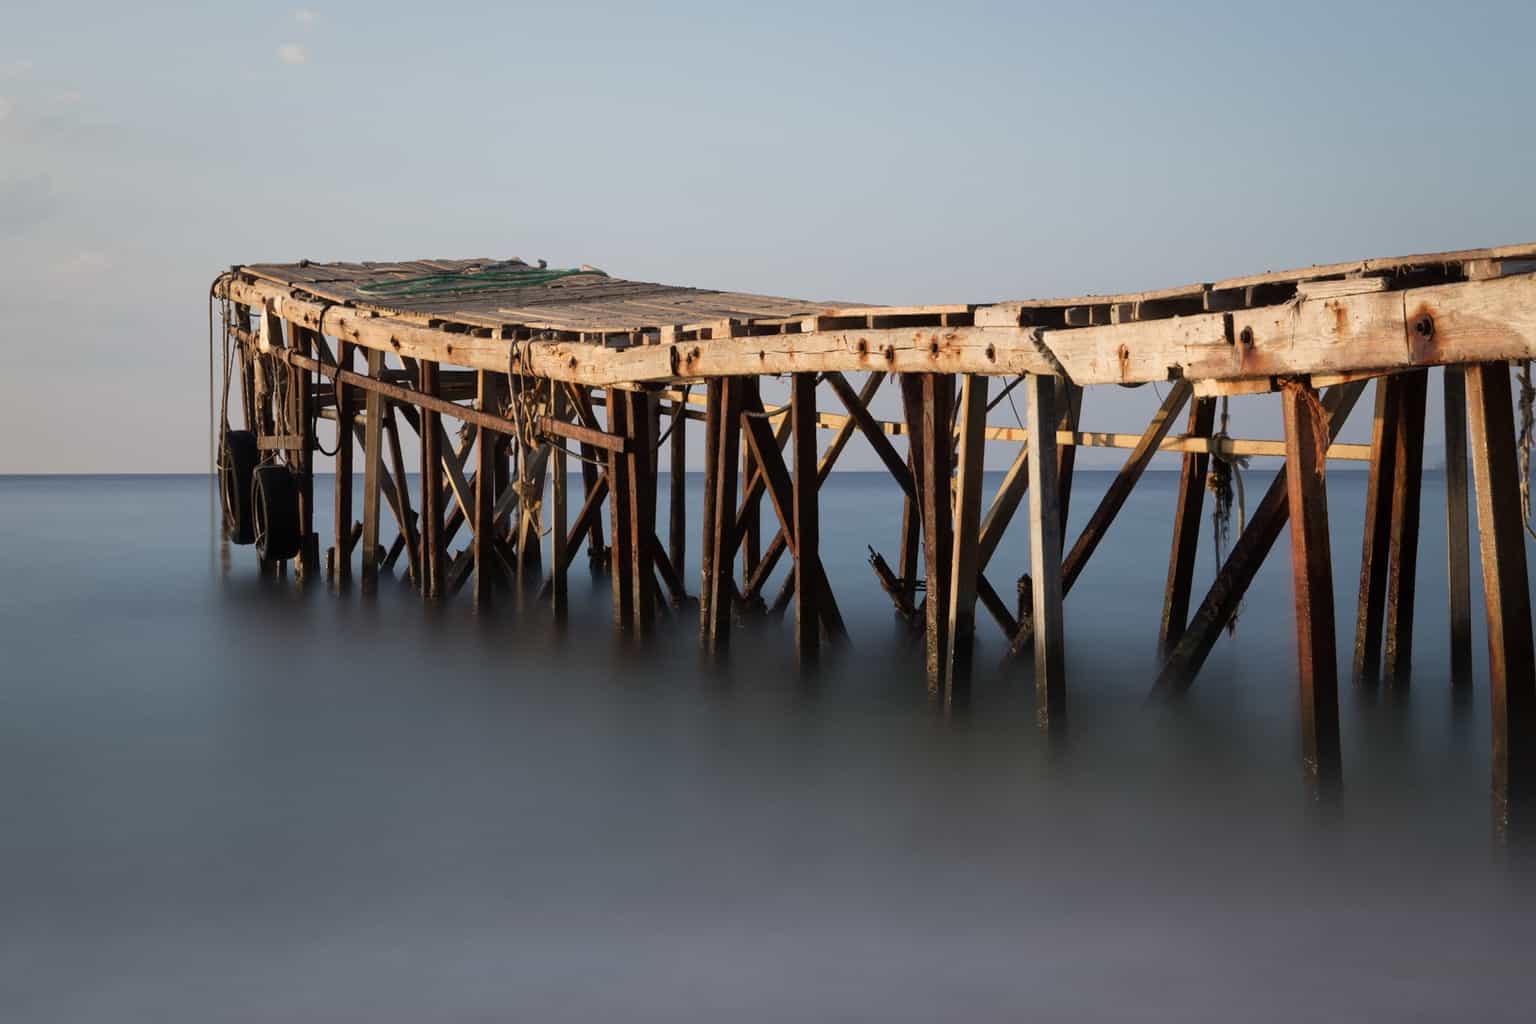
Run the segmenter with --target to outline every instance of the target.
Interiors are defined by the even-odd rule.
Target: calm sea
[[[205,478],[0,478],[0,1021],[21,1022],[315,1021],[1260,1020],[1530,1020],[1533,888],[1525,854],[1498,841],[1490,822],[1486,650],[1478,611],[1476,695],[1458,705],[1448,686],[1442,483],[1427,480],[1412,687],[1404,696],[1343,697],[1344,790],[1336,806],[1311,803],[1300,780],[1285,539],[1251,591],[1235,637],[1224,637],[1187,700],[1172,708],[1147,703],[1176,475],[1151,473],[1132,498],[1067,602],[1070,726],[1060,738],[1035,731],[1029,664],[1001,664],[1002,642],[983,611],[973,705],[948,716],[926,702],[920,649],[904,636],[864,559],[871,543],[894,561],[899,502],[882,476],[834,475],[823,494],[822,545],[854,643],[811,679],[797,675],[784,623],[740,630],[723,671],[700,667],[694,614],[675,615],[644,652],[611,633],[606,585],[575,564],[572,622],[561,634],[538,602],[477,617],[465,601],[426,611],[403,584],[384,584],[376,601],[259,582],[250,549],[217,550]],[[1351,637],[1364,475],[1339,473],[1330,480],[1340,637]],[[1027,565],[1023,536],[1009,536],[989,575],[1005,595]],[[1110,476],[1081,472],[1071,518],[1081,525]],[[1200,584],[1214,572],[1207,540]]]

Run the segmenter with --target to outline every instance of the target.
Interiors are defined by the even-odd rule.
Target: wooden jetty
[[[898,611],[922,626],[929,691],[946,703],[967,695],[978,601],[1016,654],[1031,653],[1040,724],[1059,725],[1068,705],[1063,601],[1157,451],[1182,452],[1153,692],[1174,697],[1188,690],[1264,560],[1289,524],[1304,762],[1309,779],[1327,781],[1339,775],[1338,661],[1325,477],[1329,459],[1370,463],[1352,670],[1356,686],[1405,685],[1410,668],[1428,367],[1444,366],[1452,663],[1432,670],[1458,689],[1472,685],[1468,491],[1474,489],[1488,634],[1494,793],[1501,799],[1532,789],[1536,765],[1536,681],[1511,368],[1536,356],[1536,244],[1309,267],[1136,294],[916,307],[857,307],[629,281],[586,267],[563,270],[511,260],[236,265],[212,284],[224,311],[224,410],[219,462],[228,537],[256,545],[262,573],[352,579],[369,588],[400,564],[426,600],[445,601],[467,587],[480,608],[514,585],[539,586],[555,617],[567,615],[567,575],[580,549],[611,575],[615,623],[643,637],[662,610],[693,606],[682,572],[687,537],[683,467],[687,424],[702,421],[706,459],[697,604],[702,648],[724,657],[736,622],[757,608],[794,613],[794,645],[804,661],[847,635],[819,550],[818,489],[855,433],[866,438],[891,476],[904,512],[894,568],[878,554],[871,562]],[[1193,612],[1192,578],[1209,477],[1247,454],[1285,458]],[[1167,383],[1167,396],[1141,435],[1092,433],[1079,422],[1088,387]],[[1078,537],[1065,535],[1077,447],[1126,448],[1126,461]],[[1216,428],[1217,402],[1273,393],[1283,407],[1283,440],[1237,439]],[[319,419],[337,423],[333,545],[320,554],[312,482]],[[1017,517],[1029,534],[1030,560],[1011,604],[995,584],[998,541]],[[1341,445],[1335,438],[1374,380],[1370,444]],[[996,494],[983,493],[983,453],[989,442],[1018,448]],[[1026,410],[1022,426],[992,425],[989,410],[1017,387]],[[869,400],[886,384],[899,389],[904,418],[879,421]],[[402,424],[420,438],[419,485],[413,495],[400,442]],[[656,523],[662,456],[669,467],[670,522]],[[787,378],[788,401],[765,407],[762,378]],[[787,556],[784,583],[770,596],[769,577]],[[363,458],[362,495],[352,492],[356,454]],[[384,546],[383,509],[394,519],[394,543]],[[230,391],[238,395],[241,429],[231,427]],[[835,396],[840,412],[818,409],[818,394]]]

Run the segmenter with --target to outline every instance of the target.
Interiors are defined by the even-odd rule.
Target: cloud
[[[0,123],[5,122],[13,112],[15,108],[13,101],[6,97],[0,96]]]
[[[61,275],[72,275],[96,273],[107,269],[111,262],[105,253],[95,250],[79,250],[53,263],[52,268],[55,273]]]
[[[302,65],[308,61],[308,53],[305,47],[296,43],[287,43],[278,47],[276,53],[279,61],[288,65]]]
[[[294,21],[301,26],[307,29],[313,26],[317,19],[317,15],[313,10],[301,8],[294,11],[293,16]]]
[[[31,60],[14,60],[6,62],[0,62],[0,80],[19,80],[29,77],[34,65]]]

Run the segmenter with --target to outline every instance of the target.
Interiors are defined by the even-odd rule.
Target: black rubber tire
[[[257,467],[253,475],[251,502],[257,556],[266,561],[281,561],[293,558],[299,553],[301,542],[299,526],[299,493],[293,474],[285,465],[268,464]]]
[[[230,541],[238,545],[248,545],[254,543],[255,535],[251,504],[253,474],[259,462],[259,453],[256,435],[249,431],[226,431],[223,438],[219,462],[220,486],[224,525]]]

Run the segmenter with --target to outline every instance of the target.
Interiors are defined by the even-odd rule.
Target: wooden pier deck
[[[893,566],[877,555],[871,563],[897,610],[925,631],[925,672],[935,700],[966,698],[978,602],[1017,655],[1032,653],[1039,722],[1054,728],[1068,708],[1063,601],[1158,450],[1183,454],[1159,638],[1164,664],[1149,685],[1166,697],[1185,693],[1288,523],[1294,588],[1303,761],[1310,780],[1339,777],[1337,648],[1329,544],[1326,467],[1331,458],[1370,464],[1352,671],[1356,686],[1404,685],[1410,671],[1428,368],[1444,366],[1452,663],[1431,670],[1454,687],[1472,686],[1468,490],[1474,485],[1489,647],[1495,795],[1502,801],[1536,786],[1536,682],[1511,368],[1536,356],[1536,244],[1319,266],[1134,294],[914,307],[858,307],[623,280],[591,268],[553,269],[516,260],[251,264],[218,275],[212,291],[224,306],[225,374],[220,466],[229,538],[255,544],[264,574],[292,561],[299,580],[360,578],[366,588],[400,563],[427,600],[444,601],[467,587],[480,607],[511,585],[538,586],[555,616],[567,614],[566,574],[580,549],[611,574],[615,623],[643,637],[662,608],[698,607],[701,645],[724,658],[736,623],[762,609],[793,614],[795,647],[805,661],[846,636],[834,586],[820,562],[817,490],[854,434],[864,436],[889,472],[904,515]],[[1201,601],[1190,592],[1209,476],[1244,454],[1285,457]],[[1085,388],[1168,383],[1162,405],[1141,435],[1084,430]],[[1077,447],[1124,448],[1125,463],[1078,537],[1064,533]],[[687,535],[682,473],[688,423],[703,422],[706,468],[697,592],[681,577]],[[1218,402],[1274,394],[1283,411],[1283,439],[1233,439],[1215,427]],[[311,481],[321,418],[337,424],[334,543],[321,559]],[[1337,434],[1374,381],[1371,443],[1339,444]],[[1017,517],[1029,537],[1029,566],[993,566],[1000,538]],[[997,492],[983,493],[983,453],[990,442],[1018,449]],[[989,409],[1016,388],[1027,410],[1022,427],[989,423]],[[421,439],[420,485],[413,496],[399,440],[403,424]],[[885,385],[899,390],[904,416],[895,423],[875,418],[869,400]],[[790,397],[777,409],[763,405],[761,379],[786,377]],[[655,514],[664,455],[672,498],[665,532]],[[457,446],[442,426],[445,416],[467,426]],[[386,549],[381,518],[387,509],[398,536]],[[351,476],[361,455],[364,490],[354,496]],[[769,578],[787,556],[787,572],[774,595]],[[841,412],[817,408],[831,394]]]

